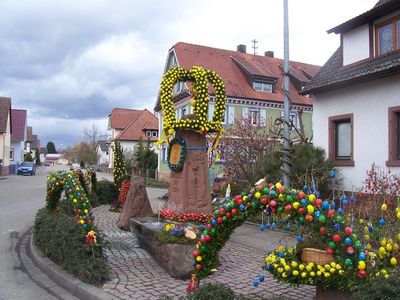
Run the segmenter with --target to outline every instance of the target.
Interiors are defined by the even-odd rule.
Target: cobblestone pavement
[[[175,299],[186,294],[187,280],[181,280],[173,278],[163,270],[146,250],[139,248],[137,239],[133,233],[120,230],[115,224],[119,214],[108,211],[109,206],[102,206],[95,209],[96,226],[109,244],[109,248],[105,248],[104,252],[112,272],[112,279],[104,284],[102,289],[108,293],[121,299],[159,299],[163,296],[168,296]],[[209,276],[207,282],[217,282],[229,285],[237,294],[256,296],[260,299],[271,299],[275,296],[283,296],[289,299],[312,299],[315,295],[315,287],[303,286],[296,288],[275,281],[268,273],[263,271],[260,266],[265,256],[265,252],[234,242],[228,242],[220,252],[220,259],[221,265],[216,273]],[[265,275],[265,281],[257,287],[253,287],[252,280],[262,274]]]

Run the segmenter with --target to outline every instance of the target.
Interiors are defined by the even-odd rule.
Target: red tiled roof
[[[11,112],[12,126],[12,130],[11,141],[13,142],[24,141],[25,137],[26,124],[27,118],[27,111],[22,109],[12,109]]]
[[[8,117],[11,111],[11,98],[7,97],[0,97],[0,133],[4,133],[7,131]],[[10,121],[12,125],[12,121],[10,119]]]
[[[146,130],[158,131],[158,119],[156,116],[146,109],[142,110],[114,109],[112,110],[111,116],[111,120],[114,120],[114,124],[119,124],[119,126],[128,123],[124,128],[119,127],[119,129],[123,129],[121,133],[114,140],[121,140],[138,141],[141,139],[147,139],[146,134]],[[122,116],[125,120],[118,120],[118,116]],[[152,140],[157,140],[156,136],[149,139]],[[119,114],[121,110],[125,111],[123,114]],[[128,111],[135,112],[130,114]],[[116,111],[117,115],[113,115]],[[131,117],[131,119],[128,118]]]
[[[120,108],[114,108],[109,116],[110,118],[110,124],[111,128],[120,129],[125,129],[132,121],[132,120],[136,119],[138,115],[142,112],[141,110],[137,110]]]
[[[225,85],[227,97],[242,98],[283,103],[284,98],[284,94],[282,90],[283,82],[283,76],[282,67],[284,63],[283,59],[265,56],[256,55],[235,51],[220,49],[197,45],[179,42],[170,49],[175,51],[179,66],[189,70],[193,66],[200,66],[204,68],[213,70],[220,75]],[[255,91],[249,82],[246,77],[246,73],[256,76],[270,77],[278,79],[275,83],[276,89],[275,93],[268,93]],[[308,82],[309,80],[305,74],[313,76],[319,71],[320,66],[291,61],[289,73],[301,81]],[[307,105],[312,106],[312,99],[298,94],[299,90],[297,90],[294,84],[290,80],[290,96],[293,104]],[[160,109],[159,103],[157,103],[156,110]]]

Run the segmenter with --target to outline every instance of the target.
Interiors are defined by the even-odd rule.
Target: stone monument
[[[209,183],[208,168],[207,143],[205,136],[193,131],[183,130],[177,130],[176,137],[185,140],[186,146],[185,162],[183,168],[180,172],[171,171],[169,191],[169,198],[165,205],[165,208],[182,213],[188,213],[192,212],[197,213],[207,213],[211,212],[211,195]]]
[[[152,210],[143,179],[138,176],[132,176],[131,183],[127,196],[125,203],[117,221],[117,226],[122,229],[126,231],[130,231],[130,219],[136,217],[146,217],[152,214]]]

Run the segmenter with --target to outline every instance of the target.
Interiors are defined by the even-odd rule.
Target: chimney
[[[237,46],[237,51],[242,53],[246,53],[246,45],[240,44]]]
[[[275,58],[274,57],[274,52],[272,51],[267,51],[263,54],[267,57]]]

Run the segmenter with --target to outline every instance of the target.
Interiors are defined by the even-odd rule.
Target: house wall
[[[10,118],[10,114],[8,114],[8,118],[7,125],[6,133],[0,134],[0,158],[3,161],[2,166],[0,170],[0,175],[5,175],[9,174],[10,157],[11,137]]]
[[[343,45],[343,65],[347,65],[365,59],[369,58],[370,54],[369,26],[367,23],[343,34],[342,36],[343,40],[342,39]]]
[[[109,162],[108,151],[102,151],[100,147],[97,147],[98,160],[98,164],[107,164]]]
[[[356,190],[361,187],[366,175],[366,171],[370,169],[373,163],[383,167],[385,166],[388,159],[388,107],[400,105],[400,74],[383,79],[372,81],[346,88],[314,96],[313,128],[314,136],[314,145],[322,147],[328,152],[328,118],[331,116],[353,113],[354,155],[355,167],[340,167],[344,177],[344,188],[349,191]],[[390,169],[395,172],[400,172],[400,167]]]
[[[281,117],[283,110],[276,108],[266,108],[264,107],[260,108],[256,106],[249,106],[233,104],[229,103],[228,106],[233,107],[234,115],[233,119],[238,119],[243,117],[248,114],[248,109],[251,108],[259,109],[261,116],[265,115],[266,121],[266,130],[269,130],[270,126],[274,123],[277,118]],[[159,150],[158,163],[158,173],[159,179],[165,181],[169,181],[170,170],[167,164],[167,160],[162,160],[162,155],[163,149]],[[312,112],[303,112],[302,118],[303,122],[304,130],[306,137],[310,139],[312,136]],[[188,105],[188,113],[192,113],[192,108],[188,104],[188,100],[186,99],[175,105],[177,118],[181,118],[181,108]],[[165,135],[162,129],[163,119],[161,111],[156,113],[159,120],[159,127],[160,139],[164,139]],[[223,172],[223,166],[218,164],[218,168],[214,167],[211,168],[213,173],[209,177],[213,177]],[[295,130],[292,133],[292,138],[296,138]],[[165,144],[162,146],[167,148],[169,147]],[[225,124],[224,127],[229,126]]]
[[[10,158],[10,172],[13,173],[15,172],[16,168],[19,164],[21,162],[24,160],[24,142],[22,141],[16,141],[18,142],[13,142],[10,147],[12,148],[14,153],[13,158]]]

